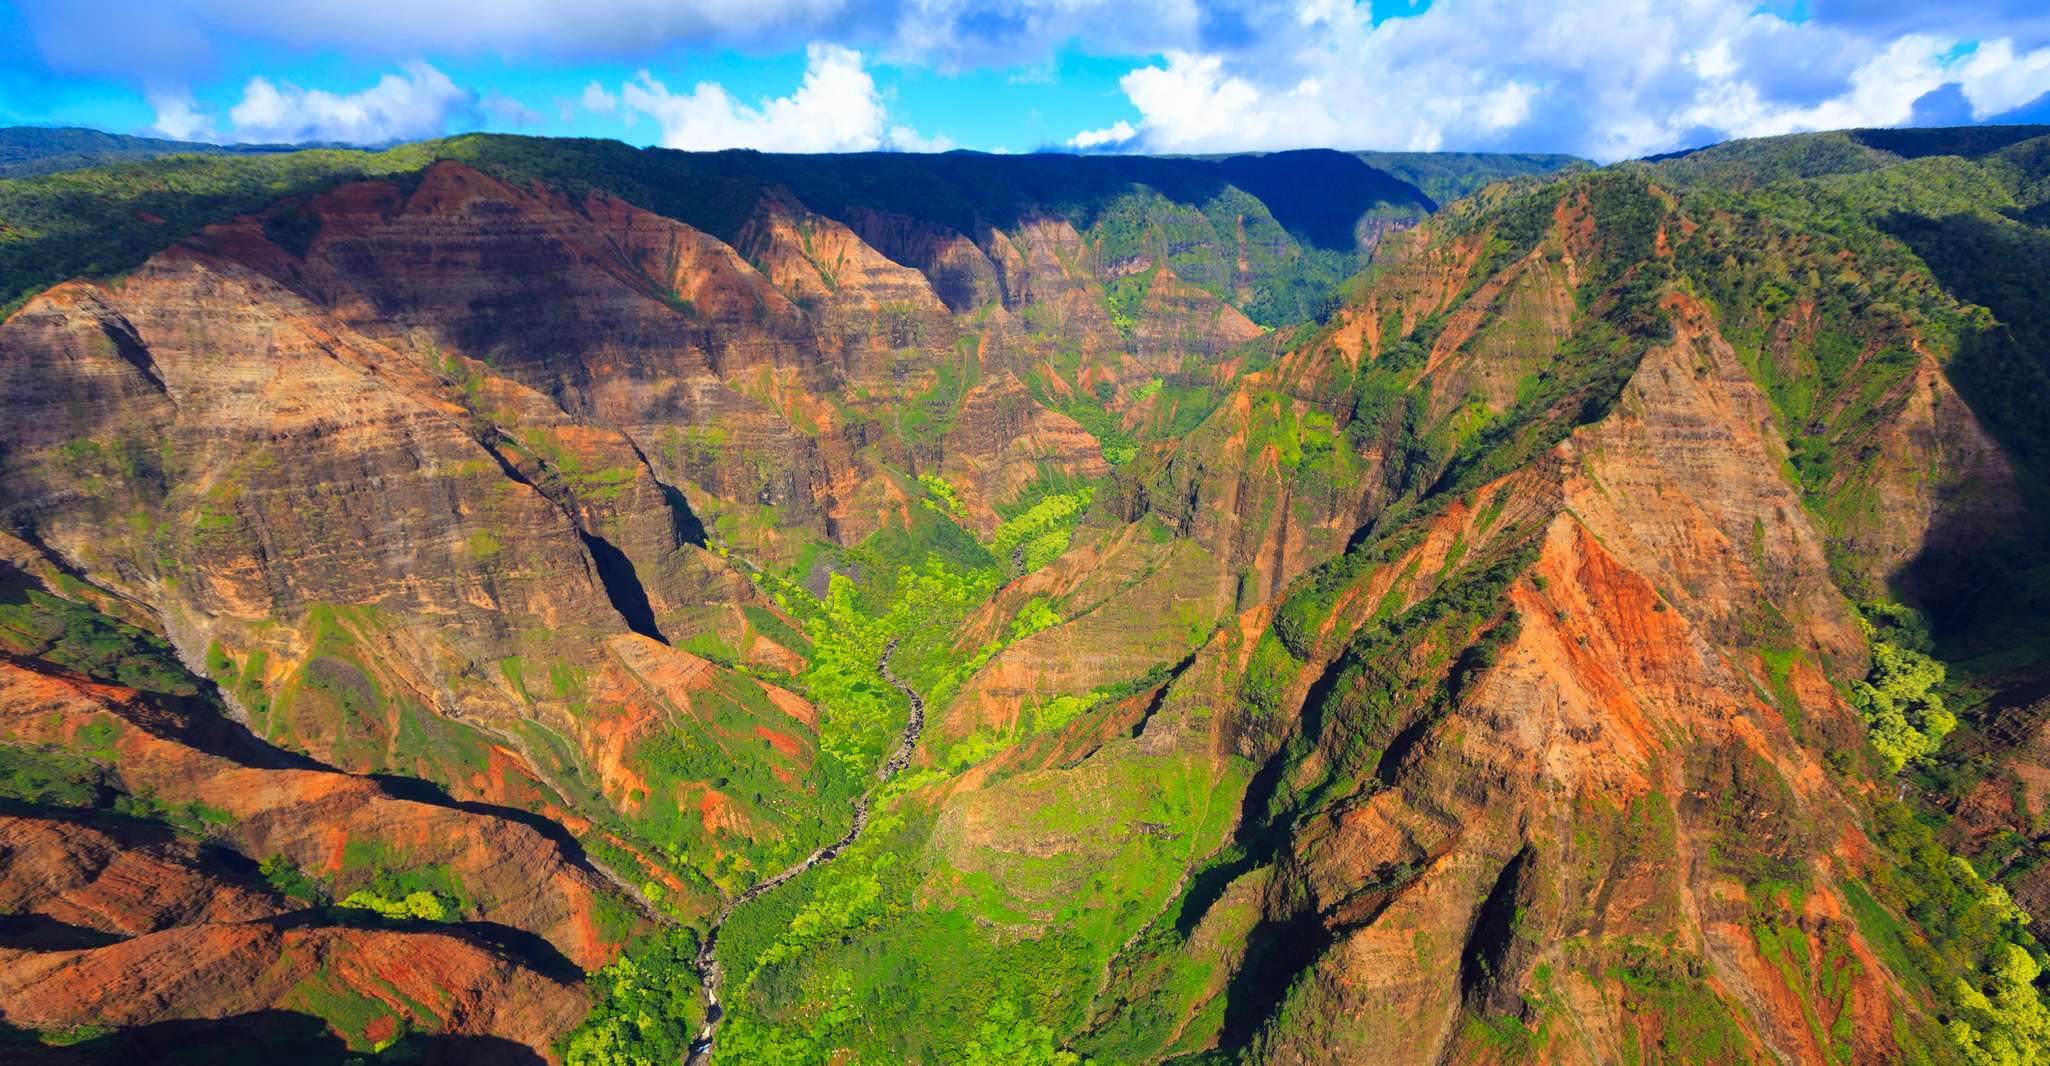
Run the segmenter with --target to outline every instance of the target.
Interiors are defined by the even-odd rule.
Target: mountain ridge
[[[40,288],[0,323],[0,482],[9,534],[0,630],[10,684],[71,687],[62,716],[26,710],[4,729],[12,813],[33,819],[142,817],[165,836],[100,848],[171,886],[221,877],[176,848],[204,843],[269,868],[240,884],[248,911],[104,922],[56,954],[10,940],[0,1019],[112,1051],[162,1025],[281,1012],[311,1015],[356,1054],[489,1038],[576,1063],[674,1061],[704,1023],[698,948],[723,905],[869,818],[834,855],[732,911],[717,937],[721,1019],[712,1061],[1271,1062],[1960,1061],[2049,1038],[2024,909],[2040,908],[2043,648],[2045,320],[2013,269],[2050,244],[2035,213],[2050,193],[2040,135],[1956,157],[1820,134],[1485,184],[1425,216],[1379,211],[1382,173],[1341,152],[1203,161],[701,155],[495,137],[396,149],[366,175],[315,153],[286,189],[232,188],[122,251],[140,265]],[[47,975],[118,967],[159,937],[329,963],[167,996],[149,1013],[56,993]],[[392,820],[247,810],[235,773],[416,806],[448,829],[394,836]],[[48,937],[100,904],[70,872],[17,890]],[[380,969],[429,936],[460,981],[459,1011]],[[231,734],[276,766],[198,768],[174,748],[186,730]],[[504,867],[556,870],[567,905],[508,895]],[[0,184],[0,204],[60,205],[80,183]],[[1281,209],[1217,175],[1246,168],[1301,195]],[[916,709],[925,725],[899,774],[873,784]],[[0,871],[67,870],[47,835]],[[154,192],[80,218],[126,228]],[[323,946],[257,937],[282,915]],[[1924,148],[2019,135],[1928,131]]]

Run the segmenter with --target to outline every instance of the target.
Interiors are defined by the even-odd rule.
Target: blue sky
[[[1522,0],[1301,0],[1297,3],[1191,0],[154,0],[0,0],[0,124],[68,124],[213,141],[393,141],[475,129],[620,138],[634,144],[803,150],[941,149],[1208,152],[1322,145],[1347,148],[1561,151],[1609,160],[1743,136],[1849,126],[2050,120],[2050,5],[2040,0],[1985,0],[1972,4],[1879,0],[1599,0],[1550,5]]]

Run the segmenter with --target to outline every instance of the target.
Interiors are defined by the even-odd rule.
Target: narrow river
[[[720,931],[736,909],[778,887],[811,868],[832,861],[861,834],[869,817],[872,790],[856,799],[851,827],[840,839],[823,846],[804,859],[769,878],[760,881],[727,902],[715,916],[696,960],[706,999],[706,1021],[691,1046],[687,1061],[688,1066],[705,1066],[710,1060],[714,1039],[724,1012],[718,997],[724,974],[715,954]],[[906,696],[911,713],[893,755],[877,770],[877,789],[906,768],[925,725],[923,698],[891,672],[889,662],[898,642],[894,638],[886,645],[877,667],[882,677]]]

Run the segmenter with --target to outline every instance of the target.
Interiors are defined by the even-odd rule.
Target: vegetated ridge
[[[1,867],[0,1016],[36,1054],[87,1062],[260,1041],[306,1053],[614,1063],[727,1062],[2028,1062],[2050,1037],[2031,916],[2044,913],[2045,474],[2050,331],[2032,266],[2050,266],[2050,139],[2031,129],[1805,134],[1593,170],[1562,160],[1289,153],[1217,160],[692,154],[483,136],[366,152],[178,158],[1,181],[0,490],[8,533],[0,625],[9,852]]]

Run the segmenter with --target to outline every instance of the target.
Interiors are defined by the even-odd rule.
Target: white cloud
[[[1269,100],[1246,79],[1224,73],[1222,58],[1171,51],[1166,67],[1144,67],[1123,76],[1120,85],[1143,116],[1141,127],[1150,133],[1159,130],[1178,144],[1217,143],[1242,139],[1258,145],[1273,140],[1272,124],[1293,109],[1284,92]]]
[[[190,91],[181,89],[176,91],[152,90],[146,94],[146,99],[155,114],[150,130],[176,140],[211,140],[215,136],[211,120],[200,111]]]
[[[913,0],[881,6],[885,17],[861,29],[876,42],[884,60],[920,63],[945,72],[974,67],[1025,68],[1017,73],[1027,81],[1038,79],[1040,69],[1052,69],[1056,51],[1071,42],[1083,42],[1090,53],[1101,55],[1144,55],[1175,48],[1193,48],[1205,38],[1206,23],[1215,23],[1220,16],[1213,5],[1190,0]],[[1248,5],[1278,11],[1282,4]]]
[[[1961,64],[1960,87],[1971,105],[1973,117],[1982,120],[2025,105],[2050,90],[2050,45],[2018,56],[2011,40],[2000,39],[1982,43]]]
[[[950,151],[956,147],[952,139],[943,134],[925,137],[913,128],[905,125],[891,127],[885,142],[887,147],[897,151],[919,153],[936,153]]]
[[[596,81],[592,81],[582,90],[581,101],[584,108],[590,111],[600,113],[610,113],[616,110],[619,105],[619,98],[606,90]]]
[[[1061,54],[1160,56],[1130,72],[1121,87],[1141,112],[1125,150],[1223,150],[1304,146],[1554,149],[1613,159],[1754,131],[1904,122],[1914,114],[1915,92],[1941,89],[1981,120],[2024,106],[2050,88],[2050,7],[2041,0],[1809,0],[1798,23],[1753,0],[1579,0],[1563,5],[1516,0],[1439,0],[1379,22],[1356,0],[577,0],[11,0],[37,52],[51,72],[118,78],[139,86],[205,84],[218,70],[217,41],[394,62],[420,56],[495,54],[531,63],[623,60],[731,48],[764,55],[815,41],[843,56],[942,72],[993,66],[1027,87],[1061,70]],[[643,108],[622,100],[611,83],[550,105],[633,119],[661,114],[665,140],[698,145],[881,147],[899,143],[859,61],[824,63],[851,95],[842,101],[806,97],[802,88],[780,101],[735,101],[717,84],[671,94],[652,76],[636,82]],[[203,114],[152,97],[166,127],[205,129]]]
[[[661,143],[667,147],[685,149],[755,148],[766,151],[809,152],[869,151],[889,146],[915,151],[938,150],[944,139],[926,140],[907,127],[888,127],[886,106],[859,53],[837,45],[814,44],[807,47],[807,67],[801,84],[788,96],[763,100],[753,107],[736,101],[716,82],[699,82],[689,93],[674,93],[645,70],[622,88],[620,95],[625,107],[651,116],[661,128]]]
[[[1716,67],[1717,75],[1706,79],[1683,114],[1683,122],[1742,137],[1768,136],[1805,130],[1877,126],[1905,122],[1912,114],[1915,100],[1946,83],[1946,71],[1937,58],[1948,46],[1944,43],[1921,35],[1907,35],[1883,53],[1868,59],[1852,72],[1843,91],[1809,106],[1774,105],[1762,99],[1740,69]]]
[[[1066,142],[1067,146],[1084,151],[1106,147],[1114,147],[1130,141],[1137,135],[1137,131],[1128,121],[1120,119],[1111,126],[1078,132]]]
[[[1079,132],[1067,143],[1083,149],[1123,144],[1130,151],[1220,151],[1313,146],[1432,149],[1492,147],[1572,151],[1606,160],[1646,154],[1722,137],[1905,123],[1921,96],[1955,83],[1981,120],[2024,105],[2050,89],[2050,44],[2028,51],[2003,37],[1968,49],[1957,38],[1918,31],[1874,38],[1864,30],[1758,12],[1749,0],[1589,0],[1566,6],[1531,4],[1524,0],[1440,0],[1419,14],[1373,23],[1364,6],[1333,0],[1308,0],[1291,10],[1246,9],[1242,32],[1213,47],[1165,47],[1162,61],[1127,72],[1119,86],[1141,116],[1130,138],[1116,138],[1117,127]]]
[[[251,78],[241,100],[228,112],[236,139],[249,142],[338,141],[362,145],[443,135],[452,122],[475,112],[476,98],[430,65],[416,61],[406,65],[403,74],[387,74],[370,88],[349,95],[276,83],[261,77]]]

